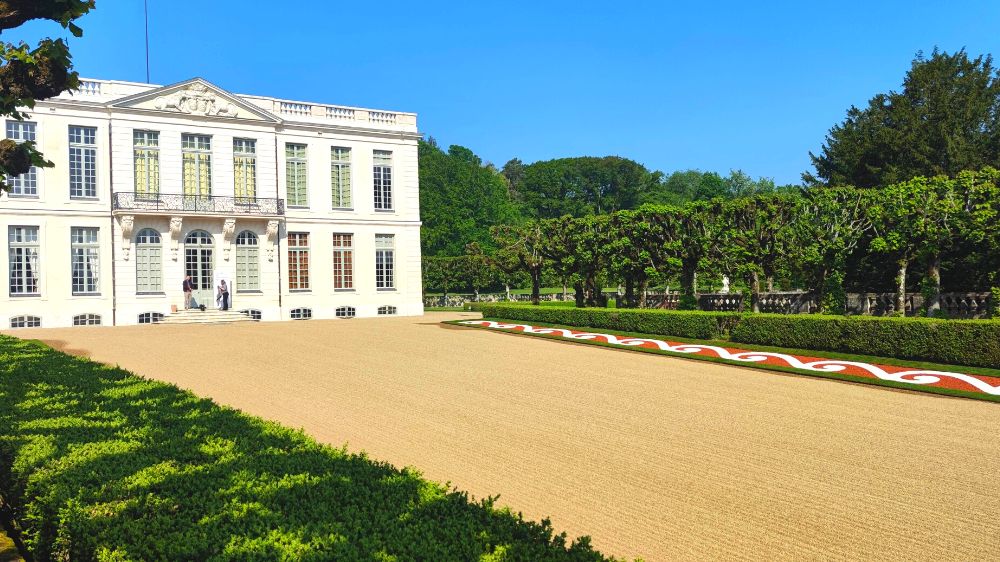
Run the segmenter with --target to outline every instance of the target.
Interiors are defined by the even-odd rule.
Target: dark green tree
[[[904,79],[901,91],[875,95],[864,109],[850,107],[845,120],[830,130],[819,155],[809,153],[816,173],[803,173],[803,180],[808,184],[849,185],[866,188],[895,184],[919,176],[931,177],[941,175],[953,177],[963,170],[974,170],[1000,164],[1000,82],[990,54],[970,59],[964,49],[952,54],[935,49],[928,59],[918,53]]]
[[[639,163],[621,157],[610,156],[601,158],[591,157],[569,158],[538,162],[523,167],[523,178],[517,189],[518,197],[526,215],[536,218],[557,218],[566,215],[577,217],[635,208],[639,205],[643,194],[653,190],[660,180],[659,173],[652,173]]]
[[[485,164],[470,149],[452,145],[446,153],[426,141],[419,144],[420,205],[423,224],[421,231],[423,256],[459,256],[464,254],[466,244],[475,242],[490,252],[495,246],[489,230],[492,225],[515,224],[520,221],[520,216],[509,194],[506,180],[503,175]]]
[[[25,115],[20,109],[34,107],[35,101],[52,97],[78,86],[78,75],[72,68],[71,58],[67,44],[63,40],[46,38],[33,47],[22,41],[16,45],[6,42],[0,43],[0,115],[23,121]],[[0,1],[0,31],[12,29],[32,20],[47,20],[57,22],[77,37],[82,36],[82,30],[73,22],[94,8],[94,0],[16,0],[12,1]],[[0,193],[11,189],[5,180],[8,175],[15,176],[28,172],[32,166],[47,167],[52,166],[36,148],[34,142],[19,143],[8,138],[0,141]]]

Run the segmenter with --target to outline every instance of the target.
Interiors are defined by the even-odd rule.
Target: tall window
[[[257,234],[244,229],[237,237],[236,242],[236,291],[256,291],[260,290],[259,269],[259,248]]]
[[[333,283],[334,289],[353,289],[353,238],[352,234],[333,234]]]
[[[136,265],[136,293],[159,293],[163,291],[162,284],[162,245],[160,233],[155,230],[147,228],[140,231],[136,237],[135,261]]]
[[[331,175],[332,205],[334,209],[348,209],[352,208],[351,184],[351,152],[350,148],[337,147],[332,147],[331,152]]]
[[[71,232],[71,256],[72,288],[73,294],[95,294],[99,292],[98,280],[99,276],[99,261],[98,228],[90,228],[72,227]]]
[[[309,233],[292,233],[288,233],[289,285],[289,290],[305,290],[309,289]]]
[[[38,197],[38,169],[33,165],[27,172],[18,176],[7,176],[7,182],[10,187],[9,196]],[[8,139],[21,142],[29,141],[34,142],[36,138],[36,126],[34,122],[7,120],[6,125],[6,135]]]
[[[306,145],[287,143],[285,147],[286,165],[286,182],[287,202],[289,206],[308,207]]]
[[[376,234],[375,238],[376,260],[376,288],[382,290],[394,289],[394,235],[388,234]]]
[[[375,150],[373,154],[374,206],[375,210],[389,211],[393,210],[392,185],[392,153],[388,151]]]
[[[211,195],[211,136],[182,134],[183,183],[184,194],[188,196],[199,196],[206,197]]]
[[[8,230],[9,250],[9,290],[11,295],[35,295],[39,294],[40,279],[38,226],[10,226]]]
[[[254,139],[233,139],[234,179],[235,183],[234,192],[236,198],[252,200],[256,198],[256,144]]]
[[[157,197],[159,193],[160,178],[159,173],[159,153],[158,132],[135,130],[133,133],[134,155],[135,195],[142,197]]]
[[[69,154],[70,194],[71,198],[97,198],[96,173],[96,127],[69,126]]]

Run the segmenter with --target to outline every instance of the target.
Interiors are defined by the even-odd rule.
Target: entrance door
[[[213,283],[213,253],[214,245],[212,237],[208,232],[201,230],[196,230],[189,233],[185,240],[185,273],[190,276],[194,289],[192,296],[196,303],[212,309],[215,305],[215,299]]]

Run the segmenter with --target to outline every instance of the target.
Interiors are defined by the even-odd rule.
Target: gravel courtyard
[[[501,502],[533,519],[548,517],[571,536],[589,534],[604,553],[650,561],[686,559],[889,559],[980,560],[1000,558],[994,525],[1000,515],[1000,404],[941,397],[442,325],[441,320],[479,316],[466,313],[434,313],[418,318],[390,318],[227,325],[106,327],[10,331],[11,335],[42,340],[59,349],[119,365],[143,375],[175,384],[253,414],[303,429],[316,438],[399,465],[410,465],[479,497],[499,493]]]

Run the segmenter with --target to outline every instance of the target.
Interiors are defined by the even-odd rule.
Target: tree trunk
[[[929,258],[927,274],[930,285],[929,294],[924,297],[928,299],[925,305],[928,317],[933,317],[938,315],[941,309],[940,304],[940,256],[936,254]]]
[[[478,302],[479,300],[479,293],[478,288],[474,288],[474,302]]]
[[[690,310],[697,309],[697,300],[696,285],[697,279],[695,265],[688,262],[682,263],[681,282],[681,295],[678,308],[682,310]]]
[[[906,290],[906,277],[908,262],[906,259],[901,259],[897,262],[898,270],[896,278],[896,290],[894,315],[899,316],[905,316]]]
[[[767,288],[767,292],[770,293],[774,292],[774,277],[772,276],[768,276],[766,280]]]
[[[585,307],[584,284],[582,280],[578,280],[574,282],[575,299],[575,303],[577,308],[581,308]]]
[[[531,303],[534,305],[540,305],[540,287],[541,269],[540,269],[530,271],[532,286]]]
[[[509,301],[511,300],[510,290],[510,286],[508,283],[504,283],[506,300]]]
[[[564,302],[568,300],[568,294],[567,281],[565,277],[562,280],[562,301]]]
[[[638,306],[640,308],[647,308],[648,304],[647,297],[648,280],[644,274],[639,280],[638,289],[639,287]]]
[[[625,276],[625,292],[624,296],[625,308],[634,308],[635,290],[635,284],[634,280],[632,276]]]
[[[588,273],[585,281],[586,285],[585,286],[586,306],[590,307],[594,307],[598,306],[598,299],[595,273]]]
[[[757,271],[754,271],[750,273],[748,281],[751,298],[751,309],[753,313],[760,313],[760,277]]]

